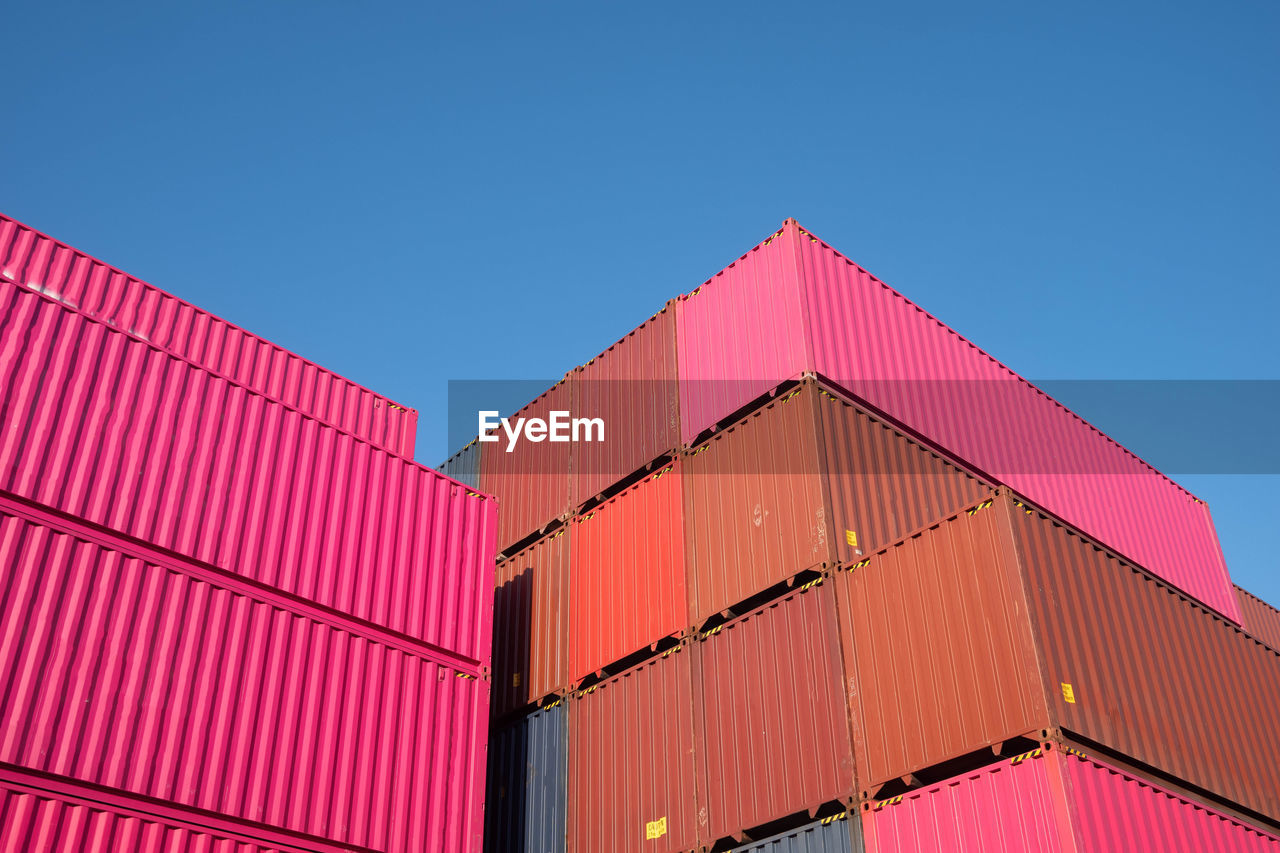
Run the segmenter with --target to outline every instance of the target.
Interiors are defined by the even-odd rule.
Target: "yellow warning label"
[[[512,677],[513,687],[519,687],[521,683],[521,675],[519,672],[515,672]]]
[[[846,540],[848,545],[854,548],[858,547],[857,533],[851,530],[846,530]]]
[[[1065,702],[1074,704],[1076,701],[1073,685],[1069,683],[1063,682],[1061,685],[1061,690],[1063,698]]]
[[[667,819],[665,816],[657,820],[646,823],[645,832],[646,840],[651,840],[659,838],[666,834],[667,830]]]

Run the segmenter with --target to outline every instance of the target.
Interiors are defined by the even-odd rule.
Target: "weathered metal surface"
[[[0,276],[52,299],[239,384],[394,453],[412,459],[416,437],[417,413],[218,317],[5,216],[0,213]]]
[[[572,521],[570,605],[570,676],[573,683],[683,630],[687,625],[687,606],[681,462],[677,460]]]
[[[702,799],[696,792],[690,651],[682,647],[644,663],[573,697],[569,704],[569,772],[568,853],[679,853],[693,849],[699,842],[699,811]]]
[[[424,641],[481,666],[489,661],[494,502],[428,469],[271,400],[34,291],[0,281],[0,488]]]
[[[834,597],[830,586],[819,584],[796,592],[726,624],[699,639],[694,648],[695,748],[705,781],[706,840],[741,839],[743,832],[806,811],[811,818],[818,807],[833,802],[847,803],[855,794],[854,764],[844,692]]]
[[[1280,650],[1280,611],[1272,605],[1239,586],[1234,586],[1242,617],[1242,625],[1247,631],[1273,648]]]

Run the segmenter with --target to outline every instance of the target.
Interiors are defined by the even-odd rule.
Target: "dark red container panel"
[[[0,281],[0,488],[424,641],[478,666],[489,659],[494,521],[494,503],[443,476],[231,382],[38,293]]]
[[[788,220],[783,228],[714,278],[676,303],[682,430],[686,443],[781,382],[812,371],[988,477],[1010,487],[1235,621],[1239,612],[1210,516],[1193,496],[903,296]]]
[[[1011,761],[1005,760],[868,807],[861,815],[868,849],[880,853],[928,853],[939,851],[1010,853],[1166,853],[1170,851],[1214,851],[1218,853],[1259,853],[1280,849],[1280,838],[1189,799],[1187,795],[1139,778],[1099,759],[1052,749],[1040,749]]]
[[[1256,813],[1280,820],[1280,743],[1274,736],[1275,708],[1280,707],[1280,654],[1149,574],[1125,564],[1083,536],[1025,506],[1004,490],[990,502],[951,518],[840,573],[837,579],[860,786],[866,789],[1013,737],[1059,727]]]
[[[810,813],[832,800],[847,803],[855,794],[854,763],[845,702],[835,603],[830,585],[816,585],[791,594],[708,633],[694,646],[695,745],[706,790],[704,837],[710,842],[730,837],[740,841],[744,831],[802,812]]]
[[[417,411],[399,405],[297,355],[14,220],[0,214],[0,276],[34,292],[38,292],[179,357],[396,454],[412,459],[416,437]]]
[[[674,308],[669,305],[577,371],[573,416],[603,419],[605,426],[604,441],[579,442],[572,445],[573,505],[577,508],[659,457],[672,453],[680,444]]]
[[[812,396],[798,389],[768,404],[691,451],[685,458],[686,523],[690,582],[690,621],[697,626],[749,597],[804,570],[817,567],[832,557],[830,524],[826,516],[815,407]]]
[[[836,575],[852,726],[860,787],[873,791],[891,780],[1047,726],[1047,711],[1007,516],[987,506],[940,523]]]
[[[572,521],[570,588],[570,677],[575,684],[583,678],[675,634],[687,627],[687,608],[684,527],[682,519],[682,464],[677,460]]]
[[[4,763],[377,850],[476,851],[481,841],[489,682],[460,669],[430,647],[83,524],[6,498],[0,513],[0,759]]]
[[[699,810],[702,802],[695,790],[694,739],[693,735],[691,653],[682,646],[601,683],[569,700],[569,774],[568,853],[684,853],[699,844]]]
[[[686,519],[691,581],[691,621],[696,624],[803,570],[855,559],[975,500],[990,490],[989,485],[813,381],[808,381],[712,437],[686,456]]]
[[[499,553],[507,553],[513,547],[547,530],[570,512],[570,442],[532,441],[522,438],[512,446],[503,430],[498,428],[495,441],[480,441],[480,490],[499,499],[497,546]],[[549,420],[553,411],[571,412],[576,375],[572,372],[510,418],[517,418]]]
[[[1275,649],[1280,649],[1280,611],[1270,604],[1239,586],[1234,586],[1241,612],[1243,628]]]
[[[493,682],[495,714],[504,715],[566,688],[569,680],[568,612],[569,590],[570,528],[561,528],[498,564],[494,611]]]
[[[15,768],[0,765],[0,853],[32,853],[36,851],[79,851],[85,853],[199,853],[206,851],[234,851],[238,853],[268,853],[272,851],[307,851],[337,853],[351,848],[310,837],[299,837],[282,831],[128,795],[59,778],[35,774]]]

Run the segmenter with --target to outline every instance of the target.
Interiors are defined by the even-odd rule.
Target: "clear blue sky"
[[[1280,6],[1275,3],[843,4],[788,10],[776,3],[588,4],[409,4],[270,1],[250,4],[13,4],[5,13],[5,130],[0,140],[0,209],[422,411],[418,459],[432,464],[444,456],[447,379],[553,378],[595,354],[679,292],[689,290],[792,216],[1025,375],[1041,379],[1280,379],[1275,327],[1280,308],[1274,252],[1280,232]],[[1212,506],[1235,578],[1279,602],[1280,476],[1178,476]],[[1094,409],[1086,414],[1144,454],[1144,436]],[[1189,408],[1184,417],[1231,443],[1231,424],[1214,425],[1213,412]]]

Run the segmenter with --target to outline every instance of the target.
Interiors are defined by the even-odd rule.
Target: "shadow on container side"
[[[489,853],[564,853],[566,841],[568,735],[568,707],[563,701],[557,701],[495,731],[490,737],[488,791],[486,800],[485,849]]]

